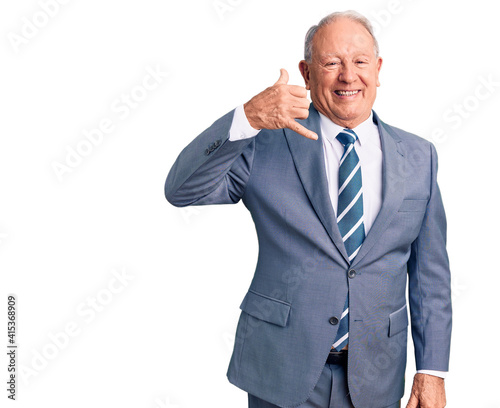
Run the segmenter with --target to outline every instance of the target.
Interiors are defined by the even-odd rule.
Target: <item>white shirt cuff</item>
[[[417,373],[427,374],[439,377],[444,379],[445,377],[446,379],[447,372],[431,370],[417,370]]]
[[[245,114],[243,105],[239,105],[235,110],[232,123],[230,130],[229,140],[232,141],[240,140],[256,136],[260,131],[260,130],[253,128],[250,124]]]

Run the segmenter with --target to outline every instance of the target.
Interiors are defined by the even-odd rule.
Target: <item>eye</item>
[[[340,65],[340,63],[336,61],[330,61],[325,63],[325,67],[330,69],[331,67],[331,69],[335,68]]]

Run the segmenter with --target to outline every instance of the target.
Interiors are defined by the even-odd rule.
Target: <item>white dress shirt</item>
[[[373,112],[371,112],[370,117],[356,127],[352,129],[358,137],[355,143],[355,149],[360,161],[362,178],[363,200],[363,220],[365,229],[367,235],[382,206],[382,169],[383,159],[380,136],[377,125],[373,122]],[[335,123],[319,112],[326,173],[328,184],[329,194],[334,212],[336,215],[338,202],[338,177],[340,161],[345,149],[336,137],[344,128]],[[236,108],[230,132],[229,140],[234,141],[256,136],[260,131],[251,126],[244,112],[243,104]],[[445,378],[446,372],[430,370],[418,370],[417,372]]]
[[[358,137],[354,145],[360,162],[362,179],[363,199],[363,220],[365,228],[365,234],[368,234],[374,221],[380,210],[382,202],[382,152],[380,138],[377,126],[373,121],[373,113],[371,113],[369,118],[356,127],[352,129]],[[344,128],[336,124],[320,113],[320,123],[324,153],[326,174],[328,182],[329,192],[330,197],[335,214],[336,214],[338,205],[338,197],[339,185],[338,187],[340,161],[344,152],[344,146],[335,138]]]

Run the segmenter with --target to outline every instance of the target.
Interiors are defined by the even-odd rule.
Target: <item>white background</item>
[[[7,294],[18,296],[18,376],[17,407],[25,407],[246,407],[246,394],[230,384],[225,377],[241,301],[249,285],[256,262],[257,241],[252,219],[243,204],[179,209],[168,204],[163,195],[164,179],[181,149],[214,120],[278,80],[280,67],[288,69],[291,84],[304,85],[297,67],[306,30],[329,12],[355,8],[374,22],[384,61],[375,109],[384,121],[434,141],[440,158],[439,180],[448,215],[448,245],[453,277],[454,322],[451,367],[446,383],[449,407],[500,407],[498,388],[498,245],[499,104],[500,70],[498,14],[488,0],[470,2],[418,0],[311,1],[213,0],[169,1],[67,0],[48,15],[41,6],[46,1],[18,0],[0,5],[0,25],[3,35],[0,45],[0,268],[1,406],[7,406]],[[95,145],[85,144],[84,132],[97,128],[103,120],[111,130]],[[150,70],[169,73],[147,83],[149,90],[140,87]],[[413,353],[409,350],[406,397],[414,374]],[[87,147],[86,157],[68,159],[69,150]],[[121,101],[128,95],[135,100],[133,110]],[[64,174],[55,174],[57,165],[68,165]]]

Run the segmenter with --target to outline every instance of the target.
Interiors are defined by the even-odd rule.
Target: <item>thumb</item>
[[[285,69],[281,68],[280,71],[280,77],[278,80],[274,85],[276,85],[287,84],[289,79],[289,75],[287,71]]]

